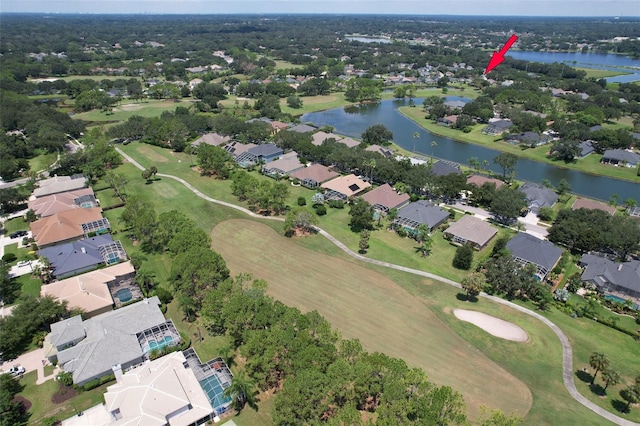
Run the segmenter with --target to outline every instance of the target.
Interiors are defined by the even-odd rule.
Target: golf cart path
[[[482,292],[480,296],[498,303],[512,308],[539,320],[552,329],[559,339],[562,347],[563,357],[563,378],[564,384],[570,395],[578,402],[595,413],[617,425],[626,426],[640,426],[640,424],[625,419],[610,412],[590,401],[579,393],[574,382],[573,369],[572,348],[567,337],[558,326],[545,317],[535,312],[511,302]],[[368,263],[420,276],[442,282],[462,290],[461,284],[449,279],[427,272],[365,257],[351,250],[343,243],[321,228],[315,227],[318,232],[351,257]],[[255,218],[280,221],[284,222],[284,218],[259,215],[243,207],[230,203],[212,198],[204,194],[184,179],[171,175],[158,173],[157,176],[164,177],[175,180],[181,183],[198,196],[207,201],[235,209]],[[142,171],[146,169],[119,148],[114,148],[130,163]]]

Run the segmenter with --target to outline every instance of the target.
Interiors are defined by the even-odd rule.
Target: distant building
[[[579,147],[581,151],[579,157],[580,158],[584,158],[586,157],[595,151],[595,147],[594,145],[595,141],[591,140],[586,140],[588,141],[583,141],[579,143]]]
[[[478,218],[469,215],[465,215],[459,220],[451,225],[444,231],[444,235],[448,237],[453,243],[461,245],[469,243],[476,249],[479,250],[485,247],[488,243],[497,233],[497,229],[493,228],[490,224]]]
[[[372,185],[370,183],[366,182],[352,174],[344,176],[341,176],[322,184],[321,187],[326,189],[325,195],[325,199],[329,200],[333,199],[346,201],[350,198],[359,194]]]
[[[606,258],[592,254],[585,254],[580,258],[579,265],[585,268],[581,277],[583,282],[592,283],[600,291],[606,294],[633,300],[638,304],[640,301],[640,261],[634,260],[627,262],[615,262]]]
[[[296,171],[291,174],[291,177],[299,180],[302,186],[313,189],[318,187],[323,183],[340,176],[340,174],[323,165],[317,164],[313,164]]]
[[[582,208],[593,210],[601,210],[611,215],[614,215],[616,211],[616,207],[599,202],[582,198],[577,198],[571,207],[572,210],[576,210]]]
[[[445,176],[451,174],[461,174],[462,172],[460,169],[460,167],[449,162],[444,161],[440,160],[431,165],[431,173],[436,176]]]
[[[410,197],[407,193],[400,194],[392,188],[389,184],[386,183],[364,194],[362,198],[376,209],[377,211],[386,213],[390,210],[396,208],[400,208],[409,203]]]
[[[482,131],[483,134],[492,136],[496,136],[501,134],[509,130],[509,129],[513,124],[512,120],[506,119],[502,119],[493,122],[486,126]]]
[[[304,163],[301,163],[296,152],[292,150],[291,152],[284,154],[278,159],[270,162],[262,166],[262,173],[276,178],[288,175],[305,167]]]

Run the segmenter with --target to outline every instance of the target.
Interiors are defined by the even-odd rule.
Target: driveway
[[[40,348],[21,355],[16,359],[3,362],[2,366],[2,370],[6,370],[15,365],[22,365],[25,369],[25,373],[28,373],[32,371],[37,371],[37,377],[36,384],[41,384],[54,378],[58,369],[52,374],[46,377],[44,375],[44,365],[48,364],[48,360],[44,357],[44,349]]]

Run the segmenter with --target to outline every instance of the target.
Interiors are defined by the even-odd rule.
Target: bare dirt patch
[[[76,389],[70,387],[70,388],[65,387],[62,383],[60,383],[57,391],[52,397],[51,401],[54,403],[59,404],[64,402],[76,396],[78,393]]]
[[[406,361],[409,366],[422,368],[435,383],[449,385],[464,395],[470,418],[477,418],[481,404],[524,417],[531,407],[533,397],[528,387],[463,339],[432,312],[421,298],[412,295],[386,276],[363,266],[351,258],[326,255],[301,246],[293,239],[278,234],[271,228],[255,221],[238,219],[222,222],[212,230],[212,247],[223,256],[232,274],[249,273],[268,282],[268,293],[277,299],[304,312],[316,310],[342,333],[343,338],[359,338],[366,350],[383,352]],[[425,279],[425,286],[434,285]],[[304,238],[324,238],[318,235]]]
[[[503,339],[520,342],[526,342],[528,339],[528,335],[522,328],[515,324],[480,312],[460,309],[455,309],[453,312],[457,319],[468,322],[482,329],[492,335]]]
[[[18,395],[13,398],[12,402],[17,403],[21,403],[26,411],[28,411],[31,409],[32,405],[31,401],[30,401],[22,396]]]

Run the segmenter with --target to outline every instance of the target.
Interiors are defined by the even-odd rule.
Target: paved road
[[[565,387],[573,398],[582,405],[599,415],[615,424],[623,426],[640,426],[640,423],[632,422],[607,411],[590,401],[580,394],[575,386],[572,353],[572,348],[567,337],[558,326],[548,319],[538,313],[503,299],[483,293],[480,296],[500,304],[508,306],[539,320],[552,329],[559,339],[562,347],[563,357],[563,379]],[[316,227],[318,232],[338,247],[348,255],[361,261],[405,272],[439,281],[457,288],[461,288],[460,284],[447,278],[419,270],[365,257],[351,250],[345,245],[323,229]],[[241,211],[253,217],[272,220],[284,221],[283,218],[258,215],[243,207],[209,197],[205,195],[183,179],[175,176],[157,173],[156,175],[176,180],[180,182],[197,195],[205,200]],[[146,169],[120,149],[115,149],[132,164],[141,170]]]

